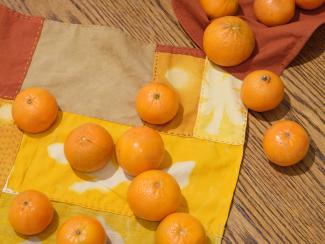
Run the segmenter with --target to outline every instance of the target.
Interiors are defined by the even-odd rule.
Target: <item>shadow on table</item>
[[[315,161],[315,156],[316,152],[318,149],[316,145],[315,145],[313,141],[311,141],[309,150],[306,156],[302,161],[295,165],[287,167],[284,167],[278,166],[269,161],[270,164],[274,169],[283,174],[289,175],[291,176],[304,174],[306,172],[311,168]]]
[[[257,119],[260,120],[264,121],[271,122],[277,121],[283,119],[288,113],[291,109],[291,105],[290,98],[285,92],[285,96],[283,100],[278,107],[270,111],[261,113],[252,111],[250,109],[249,113]]]

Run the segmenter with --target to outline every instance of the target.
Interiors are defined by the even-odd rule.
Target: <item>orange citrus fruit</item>
[[[8,215],[9,221],[14,230],[19,233],[25,235],[35,235],[40,233],[46,229],[53,220],[54,213],[54,209],[51,203],[45,194],[34,190],[29,190],[21,193],[14,198],[10,206]]]
[[[148,127],[138,127],[132,128],[125,132],[118,140],[116,147],[116,152],[117,160],[119,164],[126,172],[128,175],[135,176],[145,171],[153,169],[158,169],[164,158],[165,153],[164,144],[161,137],[159,133],[152,129]]]
[[[157,244],[174,244],[178,243],[195,244],[205,244],[207,239],[205,231],[202,225],[199,220],[189,214],[185,213],[173,213],[164,218],[159,225],[156,231],[155,238]]]
[[[246,107],[250,109],[258,112],[262,112],[274,109],[276,107],[280,104],[284,97],[284,86],[283,82],[279,76],[270,71],[266,70],[258,70],[250,73],[246,76],[243,82],[241,90],[241,98]]]
[[[111,136],[106,129],[99,125],[91,123],[87,123],[71,131],[66,140],[64,144],[64,152],[67,159],[72,167],[76,170],[83,172],[92,172],[100,169],[105,166],[112,156],[114,150],[114,146],[113,141]]]
[[[179,99],[178,95],[175,90],[168,86],[164,84],[156,82],[151,82],[143,87],[138,93],[136,100],[136,108],[139,115],[141,119],[149,123],[154,124],[164,124],[168,122],[174,118],[179,108]]]
[[[324,4],[325,0],[296,0],[296,4],[301,8],[307,10],[312,10],[318,8]]]
[[[224,16],[235,15],[239,7],[238,0],[200,0],[200,3],[203,9],[210,18],[217,18],[222,17]]]
[[[250,27],[245,21],[238,17],[232,16],[226,16],[213,20],[204,31],[203,42],[203,47],[206,54],[209,59],[218,65],[225,66],[235,66],[240,64],[246,60],[250,57],[254,49],[255,45],[255,39],[254,34]]]
[[[76,216],[71,218],[64,222],[57,232],[56,239],[56,244],[106,244],[107,237],[103,227],[102,226],[99,221],[92,217],[86,216]]]
[[[135,216],[146,220],[153,221],[159,221],[168,215],[175,212],[179,208],[181,201],[181,191],[179,186],[175,179],[172,176],[165,172],[160,170],[150,170],[142,173],[135,177],[131,183],[128,189],[127,198],[129,205]]]
[[[262,23],[270,27],[275,26],[286,24],[290,22],[290,21],[293,17],[295,13],[295,0],[255,0],[253,6],[255,15],[258,20]]]
[[[263,143],[264,151],[269,160],[274,163],[280,166],[290,166],[296,164],[304,158],[308,152],[309,146],[309,137],[307,133],[304,128],[297,123],[292,121],[286,120],[278,122],[272,126],[265,132],[264,137]]]
[[[12,111],[13,118],[15,122],[19,128],[26,132],[33,133],[37,133],[42,132],[50,128],[50,127],[55,121],[57,117],[58,111],[58,106],[55,98],[48,90],[41,88],[35,87],[26,89],[20,92],[15,99],[13,104]]]

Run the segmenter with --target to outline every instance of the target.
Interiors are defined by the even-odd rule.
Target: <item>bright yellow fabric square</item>
[[[63,152],[63,143],[70,130],[86,122],[92,122],[104,126],[112,135],[114,141],[130,127],[70,113],[62,113],[59,119],[50,131],[42,134],[32,135],[25,134],[18,154],[13,171],[9,179],[6,192],[20,192],[27,189],[37,189],[48,195],[50,199],[61,202],[70,203],[95,210],[99,210],[114,214],[134,218],[126,201],[126,193],[130,178],[125,176],[122,170],[114,162],[110,162],[104,169],[92,174],[85,174],[75,173],[66,161]],[[243,146],[224,144],[187,137],[182,137],[162,134],[166,149],[173,164],[166,170],[175,177],[182,189],[182,193],[185,199],[181,210],[186,211],[199,218],[205,227],[210,238],[214,242],[222,237],[238,175],[243,152]],[[151,231],[155,229],[150,222],[142,221]]]

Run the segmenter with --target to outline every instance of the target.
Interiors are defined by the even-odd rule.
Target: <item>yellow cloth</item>
[[[121,215],[117,215],[106,212],[101,212],[84,208],[74,205],[56,202],[52,202],[55,210],[54,220],[44,232],[36,236],[26,237],[16,234],[9,224],[7,216],[8,209],[14,196],[10,194],[3,193],[0,197],[0,243],[3,244],[41,244],[51,244],[55,243],[55,237],[57,229],[62,223],[72,216],[83,215],[92,216],[99,220],[108,236],[112,244],[130,243],[134,244],[139,243],[152,243],[154,236],[154,231],[148,231],[147,228],[156,228],[157,223],[148,224],[145,222],[137,221],[133,218]]]
[[[50,199],[60,202],[73,204],[111,214],[107,222],[113,226],[123,216],[129,216],[133,226],[140,222],[134,218],[125,199],[129,180],[114,161],[109,163],[106,168],[98,172],[90,174],[75,173],[65,159],[63,151],[63,142],[71,130],[86,122],[92,122],[104,126],[111,134],[114,141],[130,127],[97,119],[69,113],[61,113],[57,122],[47,133],[32,135],[25,134],[18,153],[13,171],[10,176],[5,192],[19,192],[29,189],[39,190],[48,195]],[[167,171],[176,178],[182,189],[182,193],[185,199],[182,206],[181,211],[187,211],[198,218],[203,224],[211,241],[215,243],[222,237],[238,175],[243,152],[243,145],[236,145],[224,144],[188,137],[183,137],[161,134],[172,164]],[[141,221],[147,228],[144,229],[144,238],[152,238],[156,223]],[[137,230],[132,228],[116,229],[123,238],[128,232]],[[7,232],[10,226],[2,225],[0,236]],[[138,243],[131,239],[124,243]]]
[[[102,47],[107,47],[106,39],[117,34],[113,29],[110,36],[107,29],[66,25],[47,21],[23,87],[36,86],[46,87],[54,92],[63,111],[54,126],[47,132],[40,134],[22,134],[13,123],[11,116],[11,101],[0,100],[0,186],[4,184],[15,160],[14,168],[0,197],[0,243],[22,243],[26,240],[14,233],[5,216],[13,193],[31,189],[42,191],[52,200],[58,216],[49,229],[29,240],[36,242],[40,240],[44,243],[54,243],[57,226],[69,217],[79,214],[93,215],[101,221],[113,244],[153,243],[155,230],[158,223],[141,220],[134,217],[126,201],[126,194],[131,178],[126,176],[114,159],[103,169],[95,173],[85,174],[74,172],[64,156],[63,143],[70,131],[83,123],[92,122],[104,126],[111,134],[115,142],[120,135],[131,127],[117,123],[141,124],[134,107],[135,95],[140,86],[150,81],[154,45],[144,46],[145,56],[135,43],[134,56],[131,67],[137,72],[126,73],[116,62],[116,58],[108,61],[115,65],[106,65],[100,72],[96,64],[85,62],[80,56],[78,43],[95,54],[96,60],[107,60],[100,48],[91,44],[93,40],[100,41]],[[205,227],[210,243],[220,243],[223,234],[238,176],[243,153],[247,112],[240,100],[241,81],[226,73],[207,60],[187,55],[156,52],[155,56],[153,80],[171,84],[179,93],[182,107],[175,119],[163,126],[153,126],[161,132],[167,152],[163,170],[173,175],[181,187],[184,198],[180,211],[188,212],[199,219]],[[60,64],[56,61],[66,57],[65,50],[73,50],[72,57],[74,61],[69,60]],[[49,40],[61,47],[57,53],[48,46]],[[73,30],[82,35],[77,44],[72,41],[76,37]],[[114,120],[110,122],[94,118],[92,116]],[[79,100],[80,94],[89,95],[88,98]],[[54,54],[47,57],[44,63],[44,52]],[[91,73],[82,67],[93,67]],[[65,37],[71,35],[71,39],[68,43]],[[113,74],[116,84],[109,78]],[[122,56],[123,60],[129,61],[129,57]],[[98,38],[88,38],[95,33]],[[139,56],[143,58],[143,62],[138,63]],[[65,112],[72,111],[85,116]],[[102,31],[106,33],[103,40],[102,35]],[[95,86],[89,80],[97,82]],[[57,40],[57,33],[61,38]],[[51,67],[50,71],[45,67]]]

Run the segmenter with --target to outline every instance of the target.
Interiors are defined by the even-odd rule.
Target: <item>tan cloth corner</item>
[[[135,99],[138,89],[151,80],[155,48],[155,44],[143,44],[127,36],[117,29],[99,26],[86,26],[67,24],[51,21],[46,21],[29,70],[23,84],[23,88],[38,86],[47,88],[55,95],[62,110],[122,123],[133,125],[138,125],[142,124],[135,110]]]

